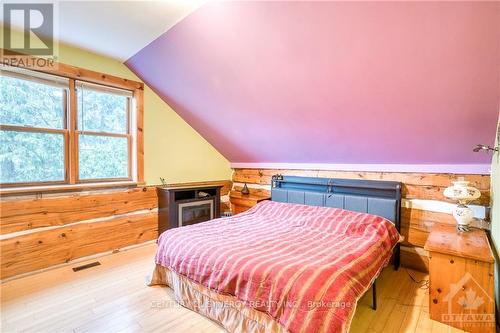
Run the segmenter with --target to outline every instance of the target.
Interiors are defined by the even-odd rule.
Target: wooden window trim
[[[18,55],[5,55],[5,50],[0,47],[0,57],[1,63],[12,64],[13,68],[17,64],[21,64],[25,63],[30,64],[35,64],[32,66],[26,66],[18,65],[17,67],[35,71],[38,72],[54,75],[101,85],[106,85],[113,88],[123,89],[132,91],[139,90],[144,91],[144,83],[123,78],[78,67],[57,62],[53,62],[54,66],[38,67],[36,66],[37,62],[35,57],[20,54]],[[15,63],[9,60],[14,59],[12,58],[19,60]]]
[[[132,181],[119,181],[115,182],[90,183],[68,184],[54,184],[46,185],[42,184],[34,186],[23,186],[8,188],[4,188],[0,189],[0,196],[31,194],[44,193],[54,193],[74,191],[83,191],[103,189],[128,188],[132,188],[145,185],[145,183],[143,183]]]
[[[0,126],[5,129],[29,131],[34,132],[42,132],[65,133],[65,180],[61,182],[49,182],[2,184],[0,190],[0,194],[15,193],[26,193],[78,189],[83,187],[87,189],[92,188],[139,185],[144,184],[144,139],[143,135],[144,89],[143,83],[61,63],[54,62],[54,67],[34,67],[18,65],[17,67],[33,71],[57,76],[69,79],[68,91],[65,98],[70,100],[65,104],[70,108],[65,113],[65,128],[58,130],[19,126],[4,125]],[[76,113],[77,101],[75,80],[113,88],[131,91],[132,97],[135,101],[136,113],[136,128],[131,128],[131,117],[130,102],[127,111],[128,133],[123,135],[128,138],[129,160],[129,177],[125,179],[119,178],[91,180],[78,180],[78,135]],[[25,55],[5,56],[3,50],[0,48],[0,63],[9,63],[4,58],[18,58],[18,64],[30,64],[37,63],[35,57]],[[135,174],[132,174],[133,168],[133,148],[135,148]],[[97,135],[116,136],[112,133],[101,134],[101,132],[96,132],[91,135]],[[131,131],[135,131],[135,147],[132,146],[133,140]],[[88,130],[84,132],[91,134]]]
[[[70,165],[69,172],[69,184],[76,184],[76,177],[78,173],[78,149],[77,136],[75,131],[76,129],[76,115],[74,111],[77,107],[75,79],[70,79],[69,83],[70,91],[70,96],[68,105],[72,111],[68,113],[67,125],[69,129],[69,145],[70,149],[69,154]]]

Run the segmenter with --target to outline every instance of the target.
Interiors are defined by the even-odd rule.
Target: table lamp
[[[445,189],[443,193],[445,197],[453,200],[458,202],[457,206],[453,210],[453,215],[457,222],[457,229],[460,231],[469,231],[469,223],[473,220],[474,216],[473,210],[466,205],[466,204],[479,198],[481,194],[479,190],[469,185],[469,181],[459,180],[451,182],[453,185]]]

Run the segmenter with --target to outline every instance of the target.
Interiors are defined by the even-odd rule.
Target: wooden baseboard
[[[69,195],[65,194],[61,196],[36,199],[4,200],[0,201],[1,235],[5,234],[51,226],[61,226],[81,221],[129,213],[140,210],[153,209],[157,207],[157,199],[155,187],[138,187],[140,188],[129,189],[104,193],[93,193],[77,195]]]

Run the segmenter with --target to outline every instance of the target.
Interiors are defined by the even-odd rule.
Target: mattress
[[[237,301],[244,307],[263,314],[262,318],[273,320],[282,332],[343,332],[348,330],[359,298],[366,292],[380,272],[389,262],[393,248],[401,237],[391,222],[379,216],[333,208],[264,201],[244,213],[230,217],[217,219],[194,225],[168,230],[159,236],[156,258],[156,277],[164,269],[163,275],[174,274],[182,279],[211,292]],[[238,323],[229,324],[220,323],[230,331],[238,331]],[[270,323],[264,323],[262,332],[270,331],[264,328]],[[230,309],[225,305],[218,304],[222,308]],[[189,306],[196,310],[199,306]]]

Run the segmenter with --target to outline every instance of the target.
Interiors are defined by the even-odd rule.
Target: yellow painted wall
[[[160,183],[159,177],[165,178],[169,183],[214,180],[223,180],[231,178],[231,170],[228,160],[224,157],[178,115],[146,85],[144,100],[144,133],[145,165],[145,180],[148,185]],[[59,62],[134,80],[141,81],[123,64],[117,60],[63,44],[59,44],[58,57]],[[20,38],[21,34],[14,32],[12,38]]]

